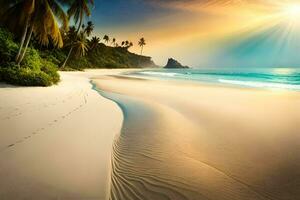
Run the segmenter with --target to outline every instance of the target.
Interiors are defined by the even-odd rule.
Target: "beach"
[[[111,146],[115,137],[119,133],[123,118],[121,111],[116,104],[100,96],[91,86],[89,76],[96,73],[78,72],[61,72],[62,81],[56,86],[44,88],[40,87],[18,87],[2,84],[0,88],[0,118],[1,136],[0,143],[0,199],[6,200],[17,199],[107,199],[109,194]],[[101,73],[106,73],[102,69]]]
[[[158,200],[170,199],[183,200],[266,200],[296,200],[300,194],[300,137],[299,133],[300,115],[300,93],[295,91],[277,90],[269,90],[218,86],[185,81],[165,80],[153,80],[119,74],[130,70],[88,70],[84,72],[61,72],[62,81],[56,86],[47,88],[35,87],[18,87],[2,84],[0,88],[1,99],[0,110],[1,144],[0,157],[0,199],[98,199],[125,200],[129,199]]]
[[[203,199],[237,200],[258,199],[296,200],[299,196],[300,176],[300,138],[299,134],[300,114],[300,92],[281,90],[269,90],[215,86],[190,82],[167,80],[150,80],[142,78],[123,76],[107,76],[92,80],[98,87],[107,92],[106,96],[119,104],[123,111],[125,117],[121,135],[116,139],[113,152],[112,185],[111,199],[192,199],[196,200]]]
[[[300,200],[300,0],[126,0],[121,1],[97,0],[1,0],[0,15],[0,200]]]

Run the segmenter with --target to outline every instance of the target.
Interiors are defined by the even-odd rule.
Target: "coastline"
[[[167,81],[140,79],[123,76],[107,76],[93,80],[101,90],[108,92],[110,97],[122,105],[125,116],[121,136],[115,141],[113,158],[112,193],[111,199],[124,199],[152,197],[159,200],[167,197],[173,199],[219,199],[223,200],[270,199],[294,199],[300,195],[297,187],[300,182],[300,175],[295,169],[299,168],[300,158],[299,129],[300,93],[292,91],[279,91],[213,86],[192,83],[180,84],[175,81]],[[187,171],[191,173],[181,173]]]
[[[0,197],[4,199],[107,199],[109,194],[111,147],[115,137],[120,131],[122,124],[123,116],[119,108],[116,104],[100,95],[93,89],[89,78],[98,75],[119,73],[119,70],[99,70],[83,72],[61,72],[62,81],[58,85],[47,88],[41,87],[19,87],[2,84],[0,89],[1,99],[0,117],[1,137],[0,144],[1,148],[0,153]]]
[[[95,0],[13,1],[0,1],[0,200],[300,200],[300,20],[300,0],[275,1],[267,0],[155,0],[99,1]]]
[[[300,181],[300,176],[295,169],[300,167],[299,131],[300,93],[291,91],[275,91],[217,86],[198,83],[177,81],[152,80],[124,75],[120,73],[134,71],[139,69],[101,70],[87,70],[83,72],[61,72],[62,81],[59,85],[48,88],[30,87],[16,87],[8,85],[1,85],[0,92],[2,96],[0,112],[1,137],[0,166],[0,196],[9,199],[113,199],[150,198],[159,200],[167,198],[176,199],[213,199],[230,200],[267,199],[284,199],[291,200],[300,195],[296,188]]]

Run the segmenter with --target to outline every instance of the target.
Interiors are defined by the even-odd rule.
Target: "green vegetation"
[[[56,66],[51,62],[45,59],[41,58],[38,51],[33,48],[28,48],[25,56],[21,65],[17,65],[15,61],[15,57],[20,46],[13,41],[13,35],[5,29],[0,28],[0,75],[0,81],[4,81],[11,84],[21,85],[28,86],[49,86],[55,84],[59,82],[59,76]]]
[[[87,41],[88,46],[88,50],[85,52],[85,56],[81,56],[81,52],[87,50],[84,48],[82,49],[80,44],[77,50],[75,49],[71,55],[65,67],[59,69],[67,71],[79,70],[83,70],[87,68],[134,68],[153,67],[157,67],[150,58],[152,57],[142,56],[129,52],[126,47],[114,47],[106,46],[105,44],[96,42],[99,39],[92,40]],[[63,49],[56,49],[52,50],[42,51],[41,57],[59,66],[64,61],[66,57],[67,51]],[[77,53],[75,52],[80,51]]]
[[[107,68],[129,68],[133,67],[137,68],[146,67],[155,67],[155,65],[152,61],[150,57],[142,56],[140,56],[136,54],[131,53],[128,51],[128,47],[110,47],[106,46],[103,44],[99,44],[97,48],[93,49],[86,58],[90,64],[91,67],[96,68],[100,67],[101,66]]]
[[[87,23],[89,28],[85,28],[83,24],[84,17],[86,16],[90,16],[91,12],[89,6],[94,4],[94,0],[72,0],[68,12],[69,17],[73,17],[76,24],[78,24],[77,30],[75,32],[75,27],[68,32],[66,40],[68,41],[68,44],[70,48],[66,58],[61,67],[65,68],[66,65],[72,54],[73,50],[77,45],[77,48],[81,51],[81,55],[84,55],[87,48],[86,43],[85,45],[86,39],[86,35],[89,36],[93,29],[93,26],[91,22]],[[77,51],[77,56],[79,52],[80,51]]]
[[[142,56],[143,47],[146,45],[144,37],[137,43],[141,48],[141,56],[128,51],[134,44],[127,40],[118,44],[115,38],[111,39],[108,35],[104,35],[102,44],[100,38],[96,36],[91,36],[94,29],[94,25],[90,20],[86,25],[83,20],[92,14],[90,8],[94,5],[94,0],[0,0],[1,7],[0,10],[0,80],[12,84],[30,86],[48,86],[58,83],[60,79],[57,70],[82,70],[86,68],[130,68],[151,67],[155,66],[150,57]],[[68,22],[72,18],[76,25],[69,27]]]
[[[61,29],[66,29],[68,25],[68,17],[61,6],[67,2],[63,0],[16,0],[12,1],[6,0],[0,0],[1,7],[0,12],[0,22],[2,27],[0,30],[0,55],[1,59],[0,72],[0,80],[13,84],[29,86],[49,86],[58,82],[59,78],[55,65],[50,61],[41,57],[40,54],[31,43],[35,42],[41,45],[48,45],[50,44],[55,47],[63,47],[63,40],[59,24],[62,24]],[[15,35],[3,28],[4,27],[15,33]],[[14,41],[20,41],[18,43]]]

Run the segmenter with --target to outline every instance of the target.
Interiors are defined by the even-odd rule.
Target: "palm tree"
[[[108,35],[105,35],[103,38],[103,40],[106,42],[104,43],[108,43],[110,39]]]
[[[125,42],[125,47],[128,47],[129,45],[129,41],[127,39]]]
[[[83,56],[85,56],[89,48],[87,43],[86,34],[83,32],[81,32],[78,37],[77,41],[74,43],[73,47],[74,47],[76,51],[76,55],[80,57]]]
[[[43,45],[48,45],[50,37],[55,46],[62,47],[63,43],[62,35],[59,28],[59,23],[61,23],[65,29],[67,28],[68,20],[67,16],[64,11],[62,7],[68,1],[64,0],[16,0],[12,1],[6,0],[0,0],[1,7],[6,9],[2,13],[1,20],[5,22],[9,27],[13,27],[20,30],[20,24],[22,24],[23,28],[20,45],[16,58],[16,63],[19,65],[22,61],[25,55],[33,34],[35,35],[39,42]],[[13,18],[18,20],[10,20]]]
[[[133,46],[133,43],[131,41],[129,44],[129,48]]]
[[[143,48],[146,44],[145,39],[143,38],[141,38],[138,43],[138,44],[141,48],[141,56],[143,52]]]
[[[66,35],[64,40],[66,44],[64,45],[67,46],[72,46],[72,43],[77,40],[78,35],[77,34],[76,30],[77,30],[75,26],[71,26],[66,34]]]
[[[90,49],[93,49],[97,47],[100,41],[100,38],[95,36],[94,38],[93,36],[90,42]]]
[[[71,2],[70,9],[69,7],[67,14],[68,12],[69,17],[73,17],[74,20],[76,24],[78,24],[77,30],[76,31],[77,35],[79,34],[81,27],[82,29],[82,24],[85,16],[90,16],[91,14],[90,7],[88,6],[93,5],[94,5],[94,0],[71,0]],[[70,57],[73,50],[73,45],[71,45],[71,47],[67,56],[64,62],[61,67],[62,68],[64,68]]]
[[[114,47],[116,43],[116,39],[114,38],[113,37],[111,45],[112,44]]]
[[[13,29],[17,29],[16,26],[19,28],[20,27],[15,24],[24,24],[23,32],[22,33],[20,45],[15,61],[18,63],[23,49],[23,47],[29,31],[28,30],[30,26],[30,19],[34,11],[34,3],[33,1],[21,2],[17,1],[13,1],[1,0],[0,2],[3,9],[0,16],[2,23],[5,23],[9,28]],[[18,16],[17,22],[14,20],[10,20],[12,16]]]
[[[91,14],[90,7],[88,6],[93,5],[94,5],[94,0],[71,0],[72,3],[71,4],[69,10],[68,8],[68,13],[69,17],[73,17],[76,24],[78,24],[77,33],[79,33],[81,27],[83,23],[83,21],[85,16],[90,16]]]
[[[90,36],[94,29],[94,25],[92,21],[89,21],[87,24],[87,26],[84,30],[88,37]]]

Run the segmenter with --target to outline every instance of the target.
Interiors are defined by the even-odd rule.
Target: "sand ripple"
[[[127,117],[125,120],[122,132],[115,141],[113,148],[111,188],[111,200],[135,199],[140,200],[169,200],[173,199],[180,200],[219,199],[274,199],[267,194],[263,194],[257,191],[242,181],[206,163],[200,162],[189,156],[189,148],[184,147],[189,144],[185,137],[197,133],[196,127],[192,124],[179,113],[171,108],[162,105],[146,102],[141,102],[127,98],[121,100],[117,98],[120,104],[126,101],[126,106],[122,106]],[[185,125],[182,127],[174,126],[177,121]],[[221,191],[221,194],[214,191]],[[213,181],[213,185],[209,184]]]
[[[112,77],[107,77],[96,82],[97,86],[105,91],[104,95],[118,103],[124,114],[124,121],[121,133],[115,140],[113,147],[110,200],[140,199],[147,200],[273,200],[296,200],[300,194],[300,169],[299,116],[299,93],[274,93],[269,91],[245,90],[231,88],[209,87],[186,83],[179,84],[173,81],[171,85],[165,81],[149,81]]]

